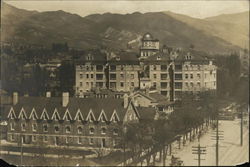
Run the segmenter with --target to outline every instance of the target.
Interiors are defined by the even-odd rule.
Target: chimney
[[[18,94],[19,93],[15,92],[13,94],[13,105],[16,105],[18,102]]]
[[[69,101],[69,92],[63,92],[62,97],[62,106],[65,107],[68,105]]]
[[[46,92],[46,97],[49,98],[51,97],[51,92],[47,91],[49,92]]]
[[[124,94],[124,98],[123,96],[124,100],[124,104],[123,102],[124,108],[127,108],[128,106],[128,94]]]

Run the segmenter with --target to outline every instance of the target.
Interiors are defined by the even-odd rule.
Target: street
[[[235,119],[234,121],[222,120],[219,121],[219,131],[224,131],[222,132],[224,139],[219,141],[219,165],[227,165],[232,166],[243,163],[249,161],[249,138],[248,133],[249,135],[248,125],[244,125],[243,134],[243,146],[240,146],[240,119]],[[208,133],[204,134],[200,139],[200,147],[206,147],[206,154],[201,155],[201,162],[201,166],[216,166],[216,157],[215,140],[212,140],[212,136],[216,135],[214,130],[209,129]],[[198,138],[194,141],[185,146],[179,150],[175,147],[173,152],[175,157],[179,157],[183,161],[185,166],[198,166],[198,161],[194,159],[198,159],[198,154],[192,154],[192,146],[198,146]],[[167,163],[168,165],[170,162],[170,156],[168,156]]]

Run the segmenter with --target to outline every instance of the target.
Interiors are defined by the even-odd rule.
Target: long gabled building
[[[69,93],[63,93],[62,98],[46,96],[48,97],[18,97],[18,93],[13,93],[13,104],[9,106],[6,110],[5,118],[8,122],[7,137],[7,141],[20,144],[43,146],[43,145],[60,147],[61,146],[71,146],[80,148],[93,149],[106,148],[121,149],[121,138],[123,134],[123,126],[130,122],[137,122],[143,119],[153,119],[156,111],[154,107],[148,107],[146,111],[140,107],[136,107],[131,99],[125,93],[124,97],[115,95],[109,96],[98,94],[94,97],[82,98],[69,97]]]

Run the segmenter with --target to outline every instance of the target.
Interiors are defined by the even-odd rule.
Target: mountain
[[[152,33],[154,37],[158,38],[161,42],[161,44],[166,44],[170,46],[188,48],[192,43],[198,51],[199,50],[210,52],[227,52],[231,50],[240,49],[239,45],[236,44],[217,35],[213,33],[210,26],[216,19],[208,18],[204,20],[200,19],[195,19],[187,16],[175,17],[173,13],[169,14],[169,12],[159,12],[142,14],[138,12],[124,15],[107,13],[103,14],[95,14],[84,17],[78,15],[65,12],[60,10],[58,11],[43,12],[29,11],[18,9],[3,2],[2,13],[2,41],[12,41],[20,43],[41,44],[48,46],[55,42],[67,42],[69,46],[86,49],[87,48],[98,48],[102,47],[115,48],[126,48],[128,42],[132,40],[140,38],[144,33],[148,32]],[[240,30],[237,34],[241,34]]]
[[[206,33],[220,38],[228,42],[238,46],[242,48],[247,48],[249,45],[249,11],[233,14],[224,14],[217,16],[207,18],[203,19],[198,19],[179,14],[177,14],[170,12],[165,12],[165,14],[170,16],[178,20]]]

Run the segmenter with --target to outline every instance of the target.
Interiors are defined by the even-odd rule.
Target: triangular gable
[[[65,120],[66,119],[66,120],[72,120],[72,118],[71,115],[68,109],[66,111],[63,117],[63,120]],[[67,118],[67,119],[66,118]]]
[[[138,92],[134,94],[133,97],[136,97],[141,95],[142,96],[152,101],[156,101],[157,100],[153,98],[140,92]]]
[[[24,119],[22,118],[27,119],[27,116],[25,110],[24,111],[23,106],[20,112],[18,117],[19,119],[21,118]]]
[[[7,117],[7,118],[11,118],[12,119],[16,118],[16,115],[12,106],[11,108]]]
[[[83,116],[79,108],[75,116],[75,119],[73,120],[84,120]]]
[[[127,109],[123,119],[124,122],[139,120],[140,116],[137,110],[132,101],[130,101]],[[129,119],[132,118],[132,120]]]
[[[60,116],[56,108],[55,108],[54,112],[52,116],[52,119],[57,120],[55,119],[60,120]]]
[[[110,121],[114,121],[116,118],[119,122],[120,120],[120,119],[116,111],[117,110],[114,110],[111,117]]]
[[[45,108],[44,109],[42,113],[40,118],[44,120],[48,120],[49,118],[48,114]]]
[[[31,113],[29,119],[38,119],[37,112],[36,114],[35,108],[33,108]]]
[[[93,113],[92,109],[91,108],[87,116],[86,120],[89,120],[90,121],[92,117],[93,120],[97,120],[96,119]]]
[[[108,120],[106,115],[103,109],[102,110],[99,116],[98,121],[102,120],[100,119],[104,117],[105,121],[107,121]]]

